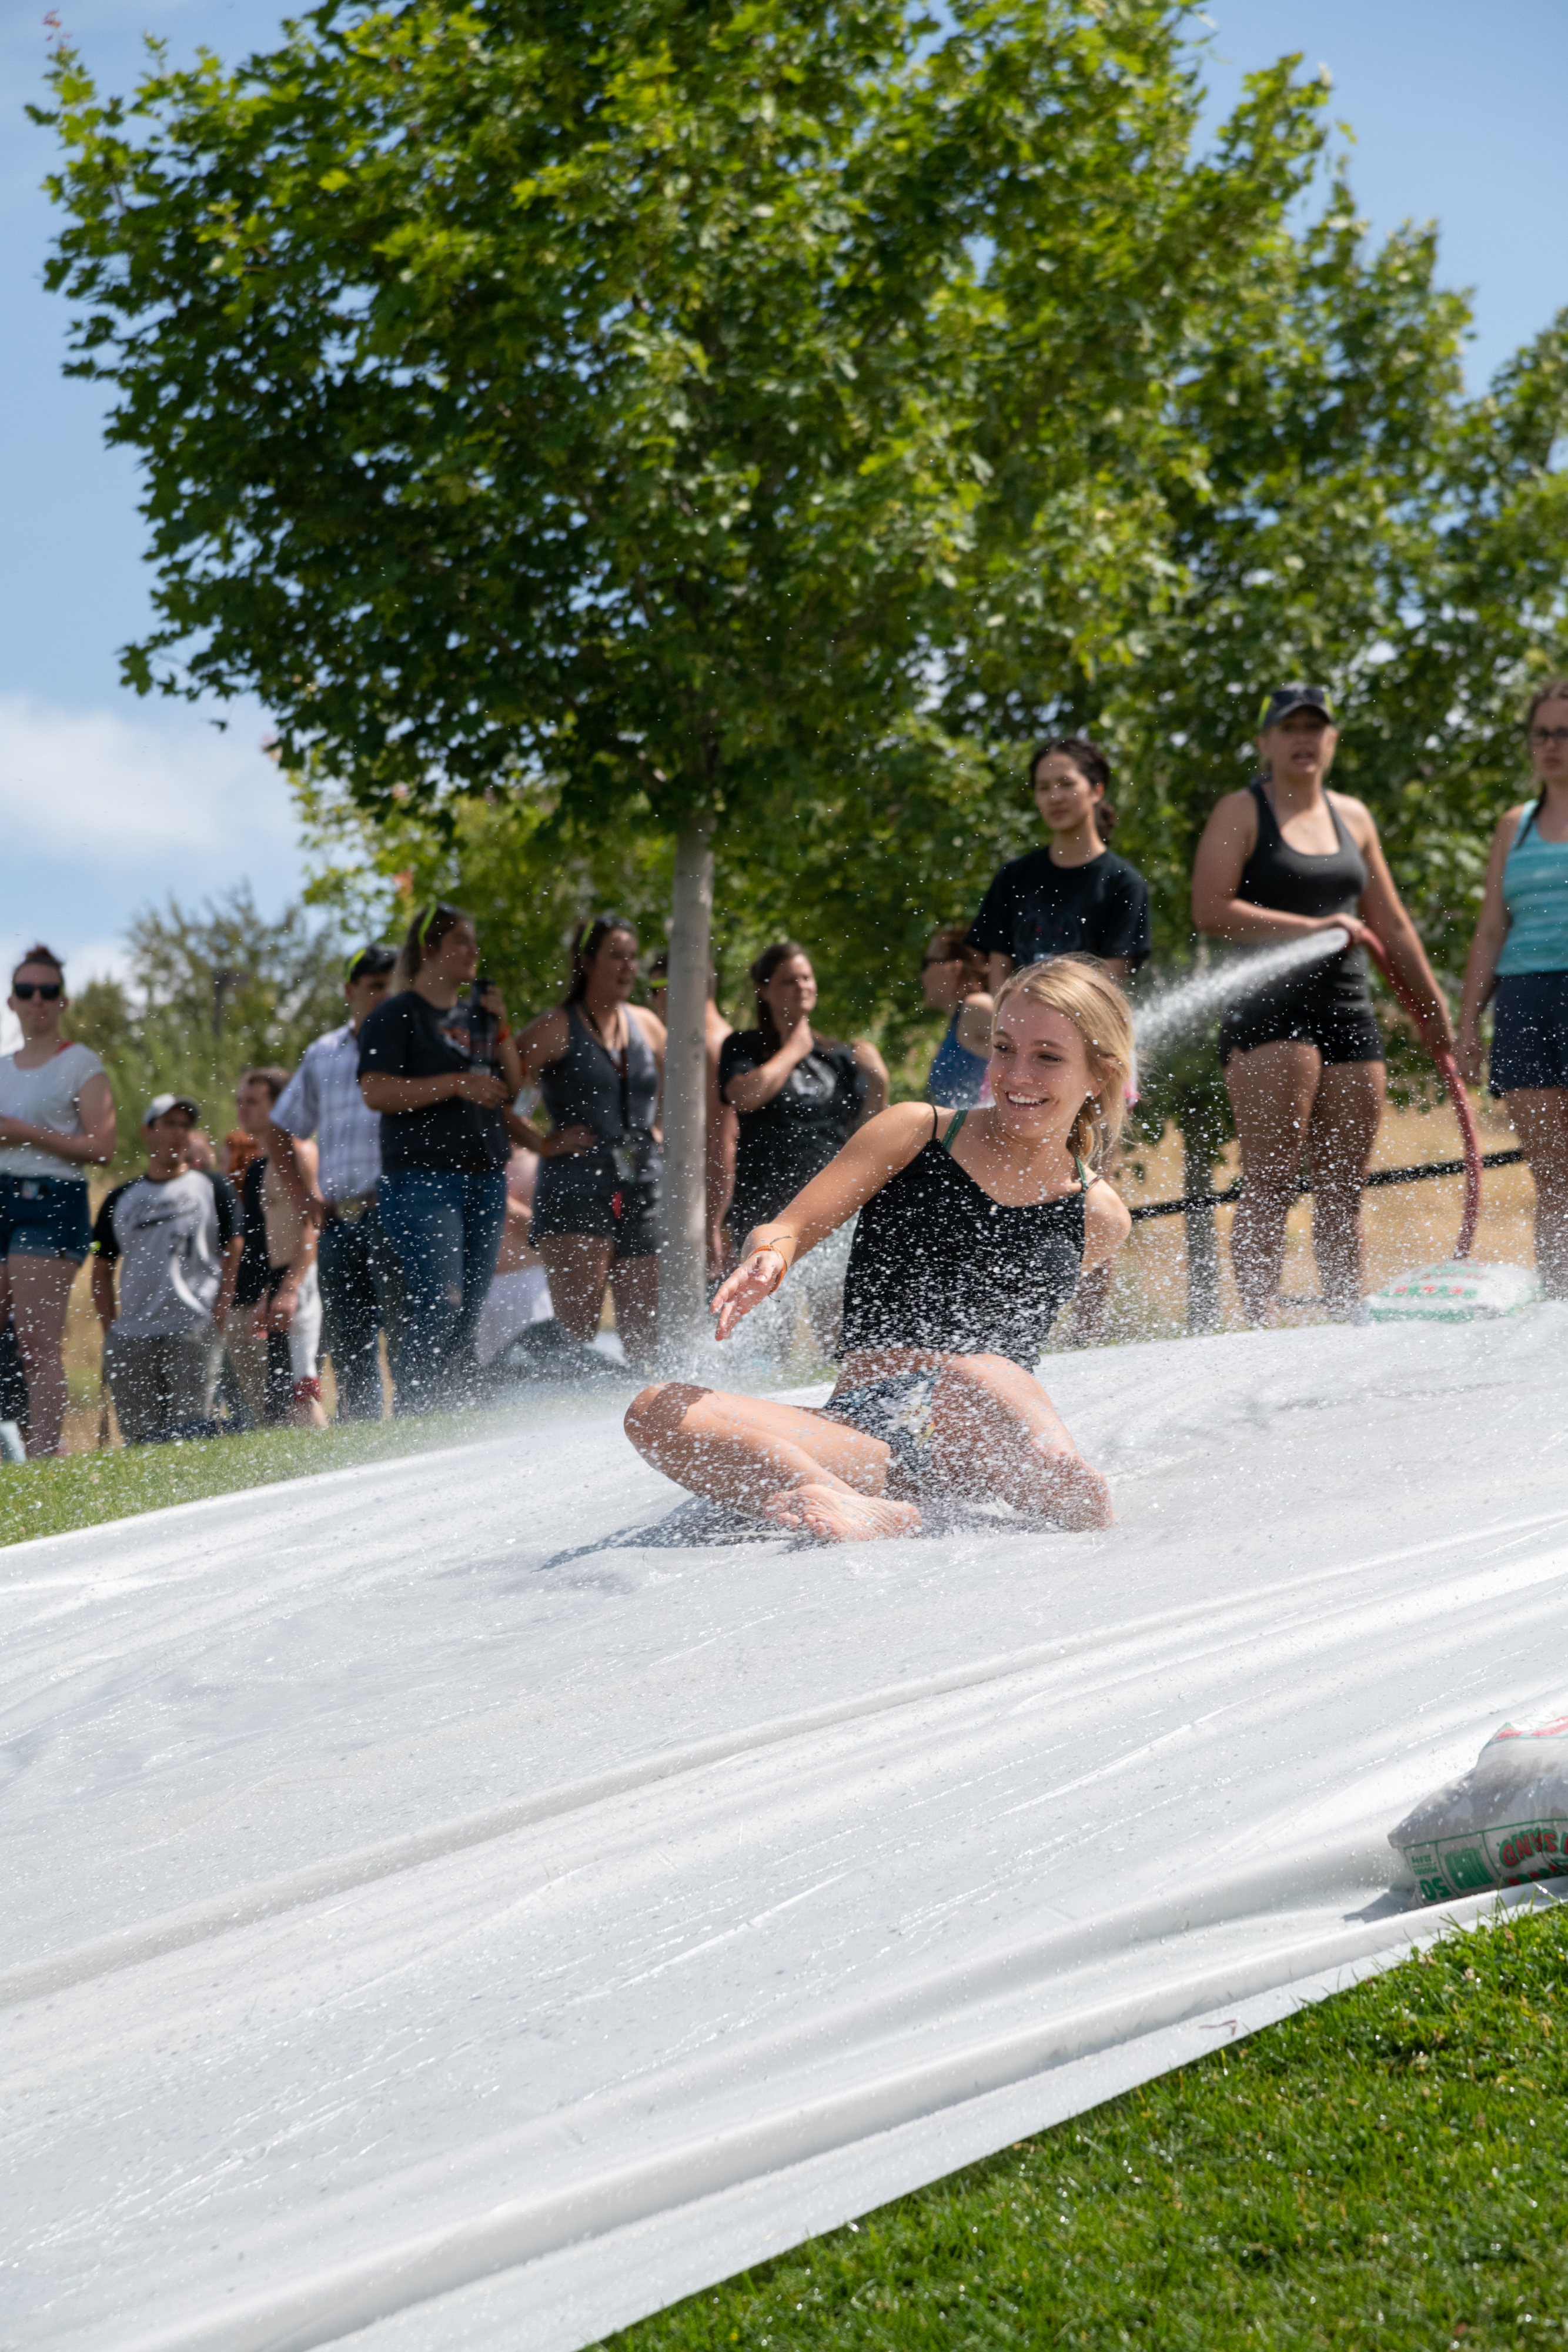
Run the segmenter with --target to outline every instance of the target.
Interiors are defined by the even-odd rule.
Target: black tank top
[[[1286,843],[1260,780],[1250,786],[1257,812],[1258,839],[1240,877],[1237,896],[1247,903],[1311,918],[1354,913],[1370,879],[1365,861],[1332,802],[1327,803],[1335,832],[1336,848],[1326,854],[1304,854]],[[1343,1010],[1370,1008],[1364,950],[1355,947],[1310,968],[1308,971],[1246,1001],[1246,1013],[1282,1012],[1310,1003]]]
[[[586,1024],[576,1003],[566,1004],[569,1034],[566,1054],[540,1071],[540,1092],[554,1126],[586,1125],[605,1143],[651,1130],[656,1112],[659,1091],[658,1069],[652,1049],[628,1008],[625,1014],[629,1045],[623,1055],[612,1055]]]
[[[1009,1206],[994,1202],[950,1154],[967,1113],[960,1111],[940,1143],[936,1137],[861,1210],[846,1276],[841,1352],[900,1346],[958,1354],[999,1353],[1032,1371],[1059,1308],[1073,1295],[1082,1262],[1087,1172],[1080,1167],[1081,1186],[1070,1194],[1035,1205]]]

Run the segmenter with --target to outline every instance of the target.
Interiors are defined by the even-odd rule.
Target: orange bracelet
[[[772,1253],[779,1260],[780,1271],[768,1294],[774,1296],[789,1270],[789,1262],[777,1244],[760,1244],[756,1254]]]

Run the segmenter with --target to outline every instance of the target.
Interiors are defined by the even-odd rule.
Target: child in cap
[[[92,1299],[104,1331],[104,1364],[123,1439],[131,1444],[213,1434],[212,1401],[243,1243],[238,1205],[233,1188],[222,1174],[189,1165],[189,1146],[201,1114],[193,1101],[163,1093],[150,1102],[141,1126],[149,1164],[144,1174],[113,1190],[102,1204],[93,1228]]]

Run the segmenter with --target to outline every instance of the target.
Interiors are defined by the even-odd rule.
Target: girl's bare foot
[[[922,1524],[919,1512],[913,1505],[864,1496],[838,1482],[825,1479],[784,1489],[761,1507],[763,1514],[783,1527],[801,1529],[825,1541],[875,1540],[919,1532]]]
[[[1113,1517],[1108,1481],[1075,1453],[1051,1454],[1043,1461],[1040,1483],[1042,1508],[1059,1525],[1074,1532],[1111,1526]]]

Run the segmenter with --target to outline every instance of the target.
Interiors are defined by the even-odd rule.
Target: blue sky
[[[302,874],[286,792],[259,749],[267,720],[257,708],[231,709],[226,734],[183,706],[141,701],[118,684],[117,647],[147,627],[149,609],[134,462],[102,446],[98,391],[61,378],[66,307],[40,285],[54,215],[37,186],[51,160],[49,140],[21,114],[38,85],[48,40],[42,0],[28,0],[0,29],[0,297],[11,358],[0,384],[5,572],[0,592],[0,817],[7,851],[0,887],[0,953],[40,933],[72,958],[77,978],[116,966],[122,929],[140,906],[174,891],[188,901],[246,877],[269,909],[298,890]],[[1333,75],[1333,114],[1354,125],[1353,185],[1375,234],[1410,217],[1440,221],[1445,279],[1474,289],[1478,331],[1469,364],[1475,384],[1568,300],[1561,93],[1568,47],[1567,0],[1212,0],[1206,53],[1214,118],[1232,102],[1243,75],[1291,50]],[[141,33],[155,30],[181,58],[204,43],[226,58],[272,39],[281,13],[263,0],[59,0],[65,23],[104,87],[128,89],[138,69]]]

